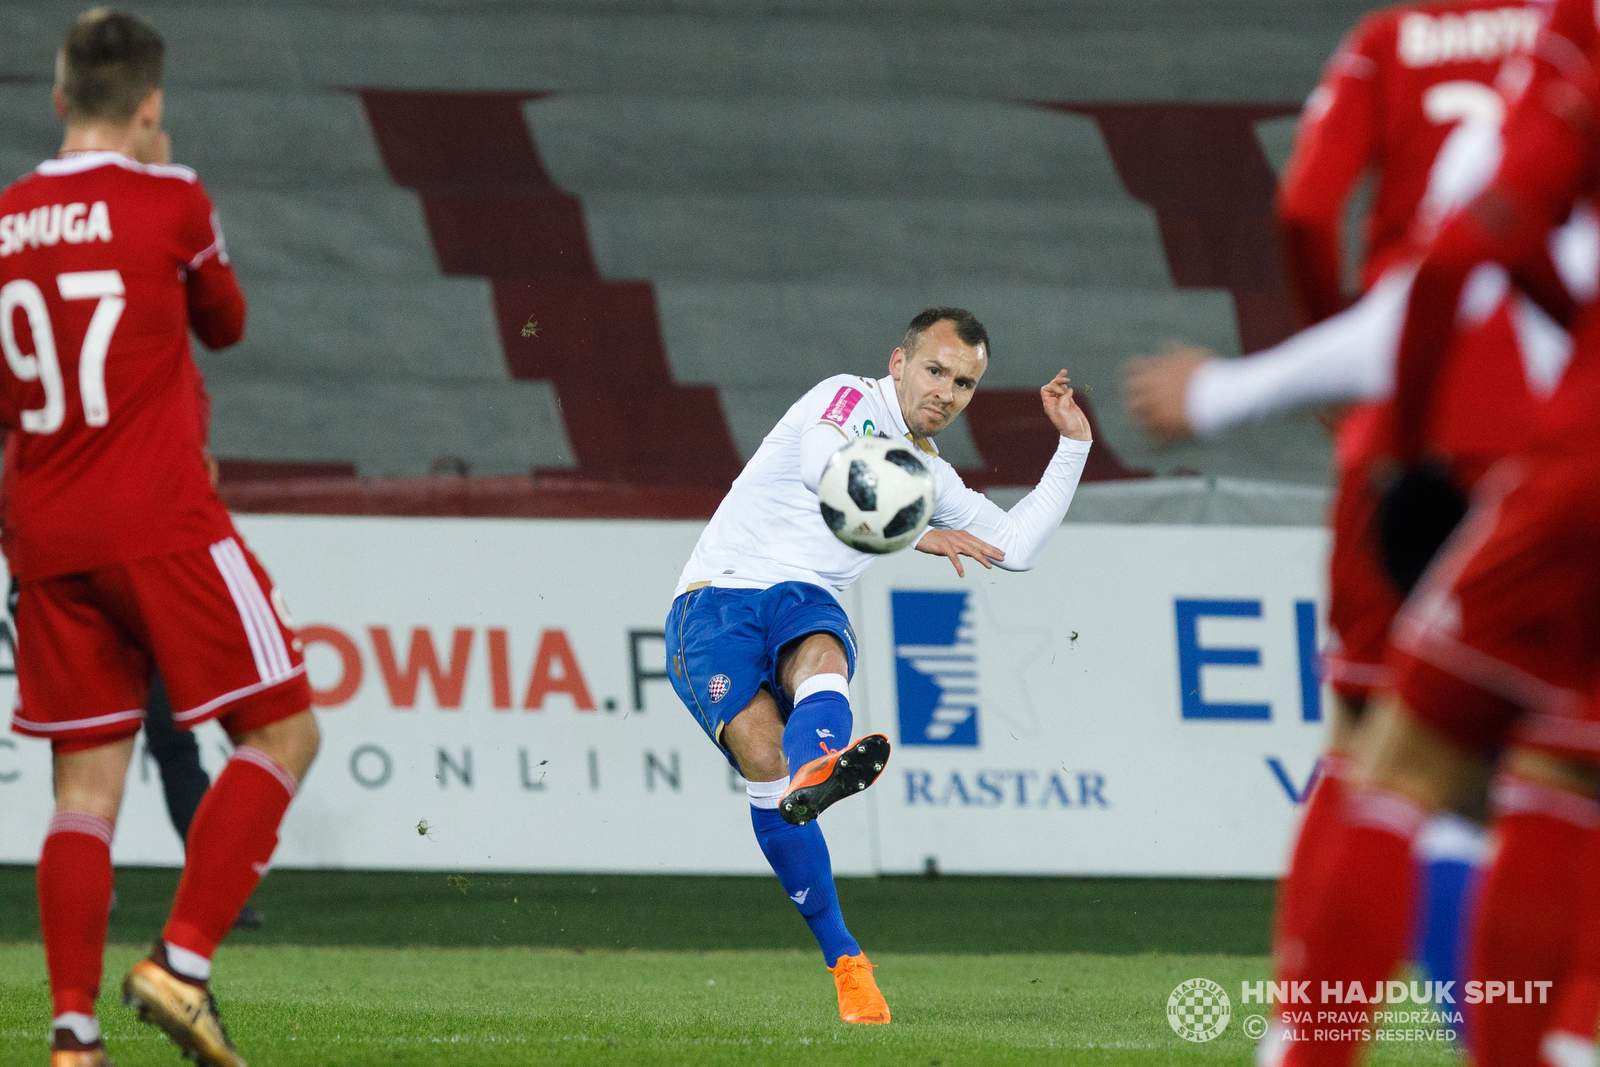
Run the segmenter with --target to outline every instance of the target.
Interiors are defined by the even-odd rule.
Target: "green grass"
[[[1165,1023],[1165,999],[1181,980],[1210,977],[1237,998],[1238,982],[1268,977],[1264,948],[1273,886],[1262,882],[1114,879],[846,879],[839,887],[852,928],[873,958],[895,1018],[889,1027],[853,1027],[839,1023],[832,983],[802,922],[771,879],[468,875],[464,892],[443,875],[280,871],[265,880],[255,902],[269,914],[265,929],[237,932],[218,956],[215,984],[231,1030],[252,1066],[525,1064],[981,1067],[1042,1064],[1140,1065],[1248,1063],[1254,1044],[1240,1031],[1247,1010],[1237,1003],[1229,1030],[1208,1045],[1183,1042]],[[0,1063],[42,1063],[49,1002],[29,868],[0,867]],[[166,1041],[114,1002],[119,978],[159,931],[177,872],[121,868],[100,1010],[112,1053],[122,1067],[179,1063]],[[1441,1047],[1414,1043],[1383,1048],[1373,1064],[1443,1064],[1453,1060]]]
[[[721,1065],[966,1067],[1047,1064],[1165,1065],[1247,1063],[1253,1044],[1241,1034],[1242,1011],[1221,1037],[1207,1044],[1188,1044],[1171,1032],[1164,1019],[1165,998],[1179,981],[1203,975],[1236,990],[1238,981],[1266,976],[1268,963],[1261,957],[1045,954],[978,956],[883,954],[877,976],[895,1014],[890,1027],[846,1027],[836,1017],[831,981],[814,952],[577,952],[555,949],[414,949],[246,947],[219,952],[215,984],[241,1052],[256,1067],[325,1067],[330,1064],[472,1064]],[[38,1050],[48,1005],[39,946],[0,946],[0,1043],[22,1061],[30,1042]],[[161,1036],[103,998],[103,1019],[112,1051],[121,1067],[177,1063]],[[1376,1063],[1444,1064],[1450,1056],[1436,1047],[1415,1045],[1389,1049]],[[124,946],[107,953],[108,987],[140,953]]]

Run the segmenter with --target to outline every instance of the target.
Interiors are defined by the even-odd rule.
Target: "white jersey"
[[[702,584],[761,589],[787,581],[807,582],[840,593],[856,580],[877,556],[850,548],[833,535],[822,519],[815,490],[826,460],[849,440],[870,435],[908,438],[922,450],[935,480],[936,503],[932,527],[967,530],[1006,552],[1006,560],[997,565],[1014,571],[1032,568],[1050,535],[1063,519],[1084,467],[1092,443],[1063,438],[1037,488],[1007,512],[980,493],[965,486],[956,470],[938,455],[932,441],[909,433],[889,376],[879,380],[840,374],[820,383],[800,398],[774,427],[734,483],[704,531],[680,577],[675,596]]]

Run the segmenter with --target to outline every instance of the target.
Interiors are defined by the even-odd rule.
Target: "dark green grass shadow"
[[[815,949],[810,934],[774,879],[767,877],[556,875],[281,870],[266,878],[251,902],[268,915],[261,930],[236,930],[229,943],[349,946],[508,946],[676,950]],[[840,878],[839,892],[851,930],[869,952],[984,954],[1001,953],[1163,953],[1259,956],[1266,954],[1275,882],[1266,879],[1010,878],[947,877]],[[109,933],[111,943],[146,944],[158,934],[177,883],[176,869],[125,867],[117,870],[118,905]],[[36,941],[39,935],[32,867],[0,865],[0,942]]]

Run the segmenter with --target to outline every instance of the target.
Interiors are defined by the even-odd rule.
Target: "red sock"
[[[104,949],[113,884],[110,848],[113,831],[111,823],[100,816],[71,811],[56,813],[48,827],[36,873],[41,923],[55,1016],[73,1012],[93,1017],[102,974]]]
[[[1309,983],[1312,1011],[1368,1012],[1366,1001],[1375,998],[1377,985],[1390,978],[1407,945],[1413,917],[1414,877],[1413,840],[1428,816],[1410,799],[1386,791],[1351,794],[1342,814],[1341,826],[1330,837],[1328,866],[1306,914],[1306,957],[1298,979]],[[1284,1062],[1291,1065],[1348,1065],[1360,1051],[1358,1036],[1371,1022],[1359,1022],[1322,1031],[1322,1040],[1295,1040],[1288,1045]],[[1322,994],[1336,986],[1343,995],[1342,1002]],[[1361,1000],[1352,999],[1353,983],[1359,983]]]
[[[297,787],[294,778],[266,754],[250,746],[239,746],[204,797],[194,817],[186,841],[186,864],[163,939],[209,960],[236,920],[239,911],[265,872],[278,840],[277,830]]]
[[[1345,757],[1330,753],[1323,757],[1318,769],[1318,780],[1307,803],[1287,872],[1280,886],[1273,942],[1274,963],[1279,981],[1293,981],[1304,961],[1305,917],[1327,867],[1330,840],[1340,825],[1340,815],[1347,793]]]
[[[1589,853],[1585,877],[1580,881],[1579,898],[1580,918],[1574,946],[1574,955],[1566,980],[1557,986],[1557,997],[1549,1027],[1541,1038],[1539,1063],[1544,1067],[1570,1067],[1574,1064],[1592,1064],[1596,1062],[1596,1030],[1600,1023],[1600,835],[1592,835],[1586,847]]]
[[[1580,915],[1578,877],[1600,821],[1600,805],[1559,789],[1503,775],[1493,786],[1495,854],[1481,886],[1467,972],[1468,980],[1509,983],[1521,1000],[1532,982],[1555,982],[1554,996],[1561,995],[1573,958],[1573,935]],[[1554,1018],[1554,1002],[1540,1003],[1536,990],[1531,1003],[1512,1003],[1508,995],[1465,1006],[1471,1048],[1478,1067],[1508,1067],[1536,1062],[1541,1036]]]

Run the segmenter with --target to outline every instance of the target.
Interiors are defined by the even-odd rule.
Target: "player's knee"
[[[1537,750],[1515,747],[1506,755],[1505,768],[1510,774],[1589,799],[1595,798],[1600,782],[1600,768]]]
[[[1364,694],[1358,696],[1352,693],[1336,693],[1333,703],[1333,712],[1330,723],[1329,746],[1330,751],[1348,753],[1353,748],[1356,736],[1366,716],[1367,709],[1371,701],[1369,696]]]
[[[792,693],[801,681],[818,674],[837,674],[849,677],[849,660],[843,644],[835,634],[828,632],[816,632],[795,640],[781,650],[779,658],[779,676],[785,689]]]
[[[56,753],[53,762],[54,793],[57,813],[75,812],[98,816],[114,824],[119,812],[128,765],[131,761],[134,741],[130,739],[88,749]]]
[[[297,778],[304,778],[320,749],[321,739],[320,728],[313,713],[308,709],[285,722],[291,733],[289,741],[293,748],[295,766],[290,768]]]
[[[748,781],[776,781],[788,773],[782,746],[784,721],[772,696],[763,689],[751,703],[727,723],[721,734],[721,740],[735,758],[742,776]]]
[[[783,778],[789,771],[782,746],[781,723],[777,733],[762,729],[729,730],[725,732],[727,744],[737,763],[741,774],[747,781],[766,782]]]
[[[76,813],[85,814],[102,818],[114,826],[120,810],[121,791],[108,788],[89,788],[81,784],[68,788],[58,788],[56,792],[55,814]]]
[[[299,715],[300,722],[301,740],[307,769],[320,750],[322,736],[319,725],[313,713],[309,709]]]
[[[248,745],[267,754],[298,780],[304,778],[319,751],[321,738],[320,729],[311,709],[306,710],[283,720],[242,734],[234,739],[237,745]]]
[[[1412,714],[1399,700],[1390,698],[1367,712],[1374,719],[1363,732],[1358,759],[1357,779],[1360,785],[1394,792],[1407,797],[1426,810],[1435,811],[1456,805],[1479,779],[1483,762],[1481,755],[1464,748]]]

